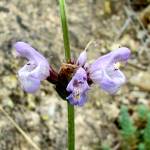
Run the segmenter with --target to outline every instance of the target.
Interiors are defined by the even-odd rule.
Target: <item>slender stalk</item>
[[[75,150],[75,135],[74,120],[74,106],[68,103],[67,102],[68,106],[67,104],[68,108],[68,150]]]
[[[71,59],[70,46],[69,38],[68,29],[67,20],[65,8],[65,0],[59,0],[60,12],[62,26],[63,36],[64,41],[65,55],[66,62],[68,62],[69,63]],[[69,104],[70,103],[67,103],[68,111],[68,150],[75,150],[75,135],[74,120],[74,106]]]
[[[68,31],[67,19],[66,15],[65,6],[65,0],[59,0],[60,12],[61,20],[63,35],[64,44],[65,52],[65,57],[67,62],[69,62],[71,57],[70,48],[69,36]]]

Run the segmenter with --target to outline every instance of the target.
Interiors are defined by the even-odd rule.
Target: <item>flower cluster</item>
[[[45,79],[56,85],[56,89],[59,94],[64,93],[66,99],[73,105],[83,106],[87,99],[87,94],[89,90],[92,83],[98,84],[103,90],[111,94],[115,94],[121,86],[125,83],[126,79],[123,73],[119,70],[120,63],[125,62],[129,59],[130,55],[130,51],[128,48],[124,47],[119,48],[101,57],[96,60],[91,64],[87,64],[87,54],[86,49],[82,52],[76,62],[64,65],[63,66],[58,73],[53,70],[50,66],[45,58],[28,44],[23,42],[18,42],[13,46],[17,49],[17,54],[29,60],[27,64],[18,71],[19,79],[21,83],[22,87],[26,92],[33,93],[38,90],[41,81]],[[66,72],[70,69],[70,72]]]

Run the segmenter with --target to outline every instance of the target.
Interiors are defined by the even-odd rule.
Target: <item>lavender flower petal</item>
[[[23,88],[26,92],[32,93],[36,91],[38,89],[40,85],[40,81],[41,81],[47,78],[50,74],[50,67],[48,63],[48,62],[44,56],[43,56],[28,44],[23,42],[18,42],[13,46],[16,48],[17,54],[18,54],[23,57],[30,61],[23,67],[18,71],[19,79]]]
[[[27,59],[32,61],[33,60],[37,62],[38,64],[38,61],[42,59],[42,60],[46,60],[45,57],[38,52],[28,44],[24,42],[18,41],[20,42],[16,42],[14,45],[14,47],[19,55]]]
[[[125,83],[126,79],[123,73],[119,70],[113,70],[115,71],[110,74],[112,75],[108,75],[108,73],[104,72],[103,74],[103,78],[99,81],[101,82],[97,82],[100,86],[102,89],[111,94],[115,94],[119,89],[121,86],[122,85]]]
[[[126,81],[124,74],[118,69],[120,68],[116,68],[116,64],[119,62],[125,61],[126,62],[130,56],[130,51],[128,48],[122,47],[124,48],[120,48],[115,51],[109,53],[99,58],[92,64],[91,65],[89,69],[89,75],[91,79],[94,83],[96,83],[104,90],[111,94],[113,94],[117,92],[121,85],[125,83],[125,79]]]
[[[87,58],[87,53],[85,49],[79,56],[77,60],[76,64],[80,66],[84,66],[86,62]]]
[[[87,100],[87,93],[84,93],[80,95],[80,100],[77,100],[75,99],[73,94],[70,94],[67,98],[68,101],[69,99],[70,104],[79,106],[83,106]]]
[[[26,65],[18,71],[19,81],[20,79],[21,86],[25,91],[29,93],[33,93],[37,91],[40,85],[40,80],[37,78],[33,77],[31,73],[29,72],[31,71],[27,71],[27,67],[29,66]]]
[[[126,62],[129,58],[131,53],[130,49],[129,49],[125,47],[120,47],[122,48],[119,48],[105,55],[100,57],[91,65],[90,70],[92,72],[99,69],[108,67],[109,66],[117,62],[123,62],[121,61]]]
[[[66,90],[71,94],[67,97],[68,100],[71,104],[81,106],[86,102],[87,98],[87,91],[89,90],[89,86],[87,82],[87,75],[85,70],[81,67],[76,71],[76,72],[74,76],[72,78],[68,85]]]

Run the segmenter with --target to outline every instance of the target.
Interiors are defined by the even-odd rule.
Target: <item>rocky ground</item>
[[[132,109],[139,104],[144,104],[150,106],[150,43],[150,2],[147,0],[108,0],[104,1],[96,0],[67,0],[67,7],[69,22],[69,30],[73,57],[77,57],[91,39],[95,42],[89,47],[88,56],[90,61],[120,46],[128,46],[132,51],[132,56],[127,66],[123,69],[127,77],[128,81],[126,85],[122,87],[118,93],[113,97],[98,88],[95,85],[90,92],[88,101],[84,107],[76,107],[76,150],[101,150],[102,143],[106,143],[110,145],[112,149],[119,150],[119,131],[115,122],[117,119],[120,111],[120,107],[123,103]],[[66,102],[61,100],[53,88],[53,86],[46,81],[42,83],[41,88],[35,95],[27,94],[21,90],[16,74],[18,69],[24,64],[23,60],[15,57],[15,51],[12,46],[16,41],[21,40],[29,43],[47,57],[50,63],[58,70],[61,62],[64,62],[64,53],[61,26],[60,22],[58,2],[50,0],[28,0],[24,1],[16,0],[0,0],[0,87],[0,105],[9,115],[32,139],[42,150],[66,150],[67,120],[67,111]],[[24,138],[20,133],[2,112],[0,112],[0,150],[32,150],[34,149]]]

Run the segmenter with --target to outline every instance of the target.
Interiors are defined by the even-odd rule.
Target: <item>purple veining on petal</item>
[[[71,94],[67,97],[68,100],[71,104],[81,106],[86,102],[87,98],[87,91],[89,90],[89,86],[87,82],[87,75],[85,70],[81,67],[76,71],[76,72],[69,83],[66,90]]]
[[[124,84],[126,80],[124,74],[119,70],[120,69],[115,67],[116,63],[124,61],[126,62],[129,59],[130,55],[130,51],[128,48],[122,47],[103,56],[99,58],[92,64],[91,65],[89,69],[89,75],[93,82],[98,84],[101,88],[111,94],[112,94],[116,93],[122,84]]]
[[[18,71],[19,80],[20,80],[22,88],[27,92],[32,93],[33,93],[38,90],[39,86],[40,86],[40,82],[45,79],[50,75],[50,67],[48,63],[48,62],[45,57],[38,52],[28,44],[23,42],[18,42],[14,44],[15,49],[16,47],[17,54],[18,54],[23,57],[30,61],[23,67]]]
[[[86,62],[87,58],[87,53],[85,49],[83,52],[82,51],[78,58],[76,64],[80,66],[84,66]]]

